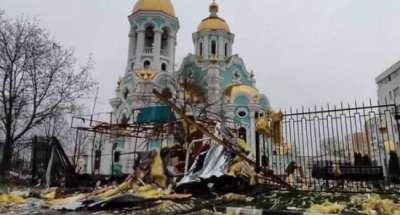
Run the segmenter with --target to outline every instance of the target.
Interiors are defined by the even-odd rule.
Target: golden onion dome
[[[214,0],[212,4],[210,6],[210,14],[207,18],[202,20],[202,21],[199,25],[197,30],[198,32],[205,31],[216,30],[220,30],[228,32],[230,32],[230,28],[226,21],[217,15],[219,8],[217,4]]]
[[[258,90],[250,86],[238,84],[235,84],[228,87],[224,90],[224,97],[226,102],[229,103],[233,103],[235,98],[240,95],[244,95],[248,96],[253,104],[256,104],[259,98],[259,94]]]
[[[153,11],[162,12],[170,16],[176,17],[175,16],[175,10],[173,5],[170,0],[138,0],[134,7],[133,12],[134,13],[141,11]]]
[[[228,24],[222,19],[218,17],[209,17],[205,19],[199,24],[197,31],[199,32],[203,31],[216,30],[222,30],[228,32],[230,32],[230,29]]]

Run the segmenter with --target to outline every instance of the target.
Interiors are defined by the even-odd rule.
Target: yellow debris
[[[239,157],[236,157],[228,169],[226,173],[226,175],[234,177],[243,176],[243,177],[247,177],[249,180],[250,185],[255,185],[257,182],[257,174],[252,166],[246,161]]]
[[[166,188],[167,184],[167,178],[165,175],[162,158],[161,159],[160,151],[157,151],[156,155],[151,165],[151,176],[154,182],[155,183],[161,187]]]
[[[54,200],[56,197],[56,191],[54,191],[52,192],[46,193],[40,196],[44,199],[49,200]]]
[[[7,204],[23,204],[25,203],[25,199],[23,197],[15,195],[10,195],[2,194],[4,195],[0,195],[0,203]]]
[[[281,125],[283,118],[283,113],[281,112],[275,112],[271,110],[266,110],[266,112],[265,116],[257,118],[256,123],[256,130],[261,134],[267,137],[272,139],[273,144],[280,145],[282,141],[282,130]]]
[[[131,181],[127,181],[116,187],[98,195],[96,196],[102,198],[106,198],[114,196],[121,193],[127,192],[132,187],[132,183]]]
[[[81,200],[85,198],[85,195],[83,194],[79,194],[77,195],[65,198],[57,199],[45,202],[43,206],[46,207],[56,206],[63,205],[75,202]]]
[[[237,138],[237,143],[240,148],[244,151],[248,153],[252,153],[252,150],[249,144],[246,143],[243,139],[239,138]]]
[[[390,153],[392,151],[396,152],[396,144],[391,140],[387,140],[389,141],[385,141],[384,144],[385,149],[387,153]]]
[[[382,199],[377,195],[373,195],[365,201],[362,205],[362,210],[367,214],[373,214],[373,211],[376,211],[378,215],[389,215],[400,214],[400,205],[393,202],[395,201],[387,199]]]
[[[145,185],[147,186],[140,187],[138,188],[137,193],[138,196],[147,199],[153,199],[160,198],[162,195],[162,191],[160,191],[160,189],[155,186],[151,185]]]
[[[336,203],[332,203],[328,201],[324,202],[326,203],[320,204],[313,204],[307,211],[307,212],[314,213],[333,214],[340,214],[343,210],[345,207],[346,206]]]
[[[226,202],[252,202],[254,199],[254,197],[249,197],[245,195],[243,195],[232,193],[228,193],[230,194],[226,194],[223,196],[223,200]]]
[[[261,117],[256,120],[256,128],[258,132],[265,135],[270,134],[270,130],[268,122],[266,118],[265,117]]]

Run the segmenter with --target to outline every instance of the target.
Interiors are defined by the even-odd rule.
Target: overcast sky
[[[283,108],[319,105],[328,103],[337,104],[341,101],[347,102],[364,101],[370,98],[376,100],[376,90],[375,77],[400,59],[400,0],[395,0],[218,0],[220,7],[220,16],[227,21],[236,37],[233,51],[239,54],[244,60],[249,71],[254,70],[257,80],[257,87],[269,97],[273,106],[277,108]],[[4,9],[8,18],[22,15],[36,17],[51,34],[66,47],[73,47],[79,60],[84,63],[89,55],[93,54],[95,65],[94,78],[100,82],[100,104],[96,111],[110,111],[109,98],[113,97],[118,77],[123,75],[127,57],[129,24],[127,18],[135,4],[135,0],[0,0],[0,9]],[[192,35],[200,21],[208,15],[208,6],[211,0],[172,0],[181,26],[178,36],[177,64],[181,63],[182,58],[193,51]]]

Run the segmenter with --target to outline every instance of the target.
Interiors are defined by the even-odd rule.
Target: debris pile
[[[333,214],[339,214],[344,210],[345,206],[345,205],[340,204],[335,202],[336,203],[332,203],[328,201],[327,201],[322,204],[313,204],[307,211],[307,212],[314,213]]]
[[[245,161],[220,145],[219,144],[204,144],[198,155],[191,160],[191,168],[185,175],[178,157],[182,157],[180,146],[173,146],[165,147],[160,150],[140,153],[135,163],[134,174],[131,175],[118,185],[114,183],[108,186],[102,186],[99,182],[92,192],[85,192],[67,193],[60,188],[54,188],[48,189],[38,194],[31,192],[25,196],[20,195],[6,194],[0,195],[0,204],[5,208],[5,206],[26,205],[27,201],[30,197],[35,197],[37,205],[41,209],[58,210],[93,210],[95,211],[128,208],[135,210],[143,210],[151,208],[153,210],[162,210],[173,203],[177,203],[183,200],[190,200],[193,196],[191,191],[199,187],[207,187],[208,191],[214,191],[213,187],[209,184],[225,183],[229,185],[237,186],[239,183],[243,183],[247,186],[255,185],[260,177],[255,173],[254,168]],[[220,198],[221,201],[230,202],[251,202],[254,198],[243,195],[230,193]],[[245,147],[243,141],[240,147]],[[207,193],[207,190],[202,190],[202,193]],[[222,186],[215,186],[216,189]]]

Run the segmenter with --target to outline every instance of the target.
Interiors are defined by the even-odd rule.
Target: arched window
[[[134,45],[135,49],[136,49],[138,42],[138,34],[139,33],[135,32],[134,39]]]
[[[228,43],[225,43],[225,49],[224,54],[225,52],[225,57],[228,57]]]
[[[162,63],[161,67],[161,71],[164,71],[164,73],[167,69],[167,64],[166,63]]]
[[[152,26],[148,26],[145,31],[145,47],[152,47],[154,42],[154,27]]]
[[[124,95],[124,99],[128,99],[127,98],[129,94],[129,89],[127,88],[125,88],[124,93],[123,97]]]
[[[202,56],[203,56],[203,44],[204,43],[200,42],[199,47],[199,55]]]
[[[119,151],[115,151],[114,154],[114,163],[116,163],[120,162],[120,158],[121,154]]]
[[[247,135],[247,132],[245,128],[241,127],[240,129],[239,127],[238,134],[239,132],[238,136],[239,138],[246,141],[247,137],[246,139]]]
[[[150,68],[151,64],[152,63],[148,60],[147,59],[144,63],[144,68],[146,69]]]
[[[133,63],[131,63],[131,70],[135,70],[134,69],[135,64]]]
[[[138,41],[138,34],[136,31],[134,34],[133,47],[132,51],[134,56],[136,56],[137,53],[136,52]]]
[[[167,50],[168,48],[168,43],[169,33],[169,29],[167,28],[163,28],[162,38],[161,43],[161,49],[163,50]]]
[[[213,40],[212,42],[211,49],[211,53],[214,57],[216,54],[216,41]]]
[[[127,125],[129,122],[129,118],[124,114],[123,113],[121,120],[121,124],[123,125]]]

